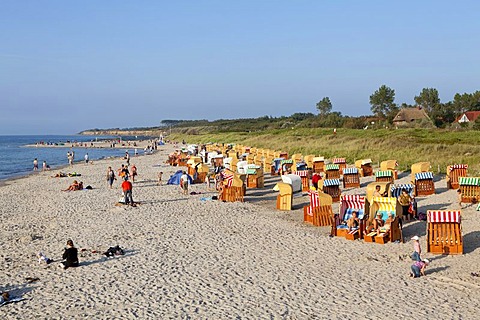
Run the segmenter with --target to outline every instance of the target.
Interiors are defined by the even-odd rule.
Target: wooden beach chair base
[[[435,194],[435,189],[433,180],[429,180],[426,179],[422,180],[416,180],[415,183],[415,190],[416,196],[423,196]]]
[[[381,233],[380,235],[376,235],[375,238],[375,243],[384,244],[388,242],[390,237],[388,232],[384,232],[386,233]]]
[[[360,235],[360,233],[358,229],[356,230],[352,230],[352,231],[347,233],[345,236],[346,239],[349,240],[354,240],[359,239]]]
[[[375,240],[377,233],[375,232],[371,232],[371,233],[364,235],[364,241],[366,242],[368,242],[372,243],[376,241]]]

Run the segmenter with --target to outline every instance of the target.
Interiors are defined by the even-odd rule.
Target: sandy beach
[[[284,212],[275,210],[276,193],[271,190],[278,178],[267,176],[265,189],[248,189],[244,203],[226,203],[200,198],[215,195],[204,184],[192,185],[190,190],[201,194],[184,196],[178,186],[166,185],[169,176],[180,168],[167,166],[164,162],[174,146],[161,146],[156,154],[132,158],[130,162],[137,166],[139,174],[133,188],[133,199],[141,203],[137,207],[115,206],[121,192],[119,179],[110,190],[105,177],[108,165],[117,170],[123,162],[119,159],[95,161],[93,165],[75,164],[73,170],[83,175],[77,178],[51,178],[58,170],[49,171],[10,181],[0,188],[0,290],[23,296],[26,300],[0,307],[0,319],[132,319],[378,319],[385,318],[398,319],[426,317],[430,319],[478,319],[480,279],[471,273],[480,273],[480,223],[474,205],[461,211],[465,254],[454,256],[433,255],[426,253],[425,221],[406,222],[404,229],[405,243],[375,244],[329,237],[330,227],[314,227],[303,223],[303,205],[308,204],[308,196],[299,194],[294,197],[294,211]],[[439,179],[435,183],[437,194],[418,198],[419,212],[431,209],[458,209],[456,190],[447,190],[445,179]],[[410,237],[419,235],[424,257],[432,260],[425,277],[414,279],[409,277],[413,245]],[[58,266],[67,239],[72,239],[80,252],[80,267],[63,270]],[[83,181],[85,186],[91,185],[93,190],[63,192],[75,179]],[[101,254],[116,244],[127,250],[125,255],[109,258]],[[347,194],[364,194],[366,185],[375,178],[369,177],[361,180],[362,188],[345,190]],[[48,265],[37,262],[36,254],[40,251],[56,261]],[[164,171],[162,186],[157,185],[156,177],[159,171]],[[397,183],[407,183],[410,175],[402,174]],[[27,283],[26,277],[36,277],[38,281]],[[334,212],[338,212],[338,204],[334,204]]]

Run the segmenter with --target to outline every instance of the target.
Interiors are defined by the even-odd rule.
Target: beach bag
[[[410,214],[414,214],[415,212],[413,202],[412,202],[409,204],[408,211]]]

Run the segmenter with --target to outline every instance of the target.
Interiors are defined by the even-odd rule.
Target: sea
[[[53,169],[68,165],[67,152],[73,150],[75,153],[75,162],[79,162],[84,161],[84,157],[87,152],[90,160],[97,160],[112,157],[119,157],[125,154],[126,149],[110,148],[92,148],[78,147],[70,148],[72,142],[91,142],[97,140],[101,140],[118,139],[118,137],[100,136],[66,135],[0,135],[0,180],[4,180],[27,175],[33,172],[33,160],[37,158],[39,166],[39,170],[42,170],[43,160]],[[35,145],[37,142],[65,144],[65,148],[43,147],[27,147],[27,145]],[[122,137],[123,140],[129,140],[129,137]]]

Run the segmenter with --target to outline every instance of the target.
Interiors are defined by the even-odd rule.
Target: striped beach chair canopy
[[[345,168],[344,170],[343,168],[343,173],[344,175],[351,174],[358,174],[358,168]]]
[[[293,164],[293,159],[284,159],[281,161],[281,165],[286,164]]]
[[[449,165],[449,170],[452,171],[456,169],[468,169],[468,164],[455,164],[450,166]]]
[[[459,185],[466,186],[464,185],[473,186],[480,186],[480,178],[478,177],[459,177]]]
[[[393,172],[390,170],[386,170],[384,171],[376,171],[375,173],[375,177],[379,177],[377,178],[384,177],[391,177],[393,176]]]
[[[255,168],[249,168],[246,170],[246,174],[249,175],[253,175],[257,174],[257,169]]]
[[[389,217],[387,215],[391,213],[395,218],[396,214],[396,210],[397,198],[393,197],[374,197],[372,203],[373,206],[375,203],[378,207],[378,211],[374,214],[376,215],[379,213],[383,214],[382,215],[382,219],[385,220]]]
[[[365,197],[358,195],[342,195],[340,201],[340,210],[339,215],[341,220],[345,221],[351,218],[353,210],[358,212],[358,218],[363,219],[364,215],[365,205]]]
[[[346,159],[344,158],[333,158],[332,161],[334,164],[341,164],[346,163]]]
[[[415,174],[415,180],[424,180],[433,179],[433,173],[431,172],[420,172]]]
[[[313,208],[321,206],[323,204],[320,202],[320,198],[318,192],[319,191],[310,190],[308,192],[310,203],[308,208],[307,209],[307,214],[312,215],[313,215]],[[325,205],[324,203],[323,205]]]
[[[337,164],[328,164],[325,166],[325,170],[339,170],[339,165]]]
[[[324,157],[315,157],[311,160],[314,162],[324,162],[325,158],[324,160]]]
[[[461,211],[457,210],[448,211],[444,211],[428,210],[427,213],[427,222],[436,223],[446,223],[450,222],[455,223],[460,223],[461,221]]]
[[[234,175],[234,174],[224,171],[222,171],[221,174],[226,182],[226,186],[231,187],[233,183]]]
[[[330,186],[339,186],[340,184],[340,180],[338,179],[327,179],[323,181],[323,184],[324,188],[326,185],[327,187]]]
[[[394,197],[398,198],[401,194],[401,193],[404,188],[411,197],[414,195],[414,185],[412,184],[397,184],[395,185],[391,185],[391,193],[392,197]]]

